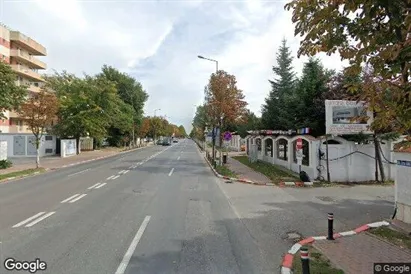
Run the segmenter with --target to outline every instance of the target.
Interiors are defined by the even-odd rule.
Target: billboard
[[[370,126],[373,120],[373,113],[367,110],[367,108],[364,104],[364,102],[360,102],[343,100],[325,100],[326,128],[326,134],[339,135],[356,134],[361,132],[365,134],[370,134],[374,133],[370,130]]]

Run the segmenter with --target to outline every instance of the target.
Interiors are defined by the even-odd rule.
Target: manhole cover
[[[323,201],[328,202],[334,202],[334,199],[330,198],[332,197],[326,196],[317,196],[316,198]]]

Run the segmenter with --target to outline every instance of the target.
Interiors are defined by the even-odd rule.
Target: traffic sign
[[[301,150],[303,147],[303,143],[302,138],[298,138],[296,144],[296,148],[297,150]]]
[[[224,134],[224,140],[226,141],[230,141],[232,138],[232,134],[228,131],[227,130]]]

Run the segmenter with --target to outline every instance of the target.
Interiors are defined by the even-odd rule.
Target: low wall
[[[289,136],[248,136],[246,139],[246,151],[252,145],[257,145],[257,159],[284,167],[295,172],[299,172],[299,167],[296,156],[296,143],[298,138],[303,139],[303,162],[300,170],[305,171],[312,180],[322,180],[327,179],[326,142],[325,138],[315,138],[309,135]],[[375,151],[374,144],[366,144],[362,145],[351,142],[339,137],[335,137],[328,139],[328,152],[330,180],[337,182],[358,182],[371,180],[375,180]],[[385,144],[381,144],[381,153],[386,179],[395,180],[396,174],[396,157],[393,152],[393,146],[395,142],[385,142]]]
[[[395,196],[397,204],[397,208],[396,219],[397,219],[406,223],[411,224],[411,153],[399,152],[395,153],[397,160],[397,165],[395,185]]]
[[[0,141],[0,161],[3,160],[7,160],[7,142],[5,141]]]

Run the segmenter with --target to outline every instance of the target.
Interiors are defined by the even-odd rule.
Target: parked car
[[[170,138],[164,138],[162,144],[163,146],[167,146],[171,145],[171,141]]]

